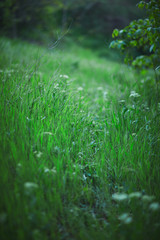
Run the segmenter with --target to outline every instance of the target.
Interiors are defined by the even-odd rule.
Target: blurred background
[[[63,0],[0,0],[0,33],[1,35],[13,38],[19,38],[42,44],[47,43],[50,41],[55,41],[61,36],[67,32],[67,37],[76,41],[84,45],[88,45],[91,47],[99,46],[101,40],[105,41],[110,40],[113,29],[116,28],[120,29],[126,26],[131,20],[140,18],[144,15],[143,10],[139,10],[135,5],[140,1],[134,0]]]

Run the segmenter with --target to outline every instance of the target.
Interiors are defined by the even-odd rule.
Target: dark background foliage
[[[136,6],[138,2],[137,0],[66,0],[0,0],[0,34],[15,38],[19,37],[31,40],[43,41],[46,38],[50,38],[54,39],[56,37],[57,31],[64,32],[69,28],[72,35],[77,36],[87,35],[97,38],[101,36],[110,36],[114,28],[124,28],[131,20],[136,19],[143,15],[143,10],[138,10]]]

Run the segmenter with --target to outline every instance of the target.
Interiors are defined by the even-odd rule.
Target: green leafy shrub
[[[114,29],[112,37],[116,39],[110,43],[110,48],[114,48],[119,49],[123,52],[125,52],[125,63],[131,64],[133,66],[137,68],[153,68],[158,70],[160,67],[160,0],[152,0],[148,2],[142,1],[137,4],[139,8],[145,8],[147,12],[147,18],[132,21],[131,23],[122,30]],[[135,51],[133,50],[138,50],[139,55],[135,57]]]

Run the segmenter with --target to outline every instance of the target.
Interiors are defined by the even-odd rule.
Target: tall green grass
[[[156,94],[156,89],[153,84],[152,73],[148,76],[138,74],[122,64],[100,58],[93,52],[75,45],[58,49],[50,50],[23,42],[13,41],[2,38],[0,42],[0,67],[1,100],[0,111],[0,136],[1,158],[0,169],[1,173],[0,190],[1,195],[0,206],[0,229],[1,239],[14,239],[18,240],[27,239],[69,239],[155,239],[159,239],[160,229],[159,221],[160,217],[160,193],[159,189],[160,177],[159,145],[160,129],[159,121],[160,115],[160,109]]]

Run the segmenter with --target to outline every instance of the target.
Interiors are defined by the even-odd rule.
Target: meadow
[[[160,113],[160,103],[159,94],[154,82],[154,72],[148,71],[138,72],[120,62],[107,57],[110,53],[106,46],[105,57],[100,57],[98,51],[80,46],[75,43],[63,43],[56,47],[50,48],[7,38],[0,38],[0,140],[0,240],[54,240],[100,240],[159,239],[160,233]]]

